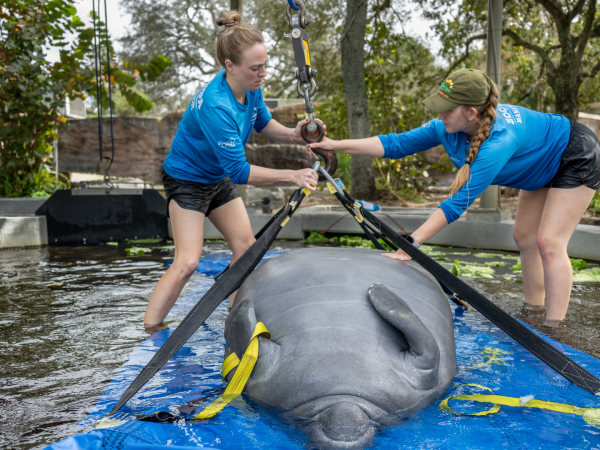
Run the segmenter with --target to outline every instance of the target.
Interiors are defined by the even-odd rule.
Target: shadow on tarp
[[[383,449],[412,448],[458,448],[465,449],[500,448],[526,449],[600,448],[600,428],[585,422],[582,416],[531,408],[502,406],[498,413],[482,416],[456,415],[440,410],[439,402],[449,396],[485,392],[466,385],[477,384],[491,389],[495,394],[516,397],[533,396],[537,399],[590,408],[600,408],[600,398],[573,385],[530,353],[478,313],[450,304],[454,314],[454,325],[459,371],[452,386],[433,405],[417,414],[377,433],[373,448]],[[146,448],[161,448],[170,449],[196,447],[226,450],[243,449],[310,449],[310,444],[304,434],[280,420],[278,416],[263,409],[241,395],[216,416],[207,420],[195,421],[185,420],[218,396],[224,388],[220,372],[225,343],[223,336],[224,321],[227,314],[227,304],[223,303],[164,367],[112,418],[122,422],[111,428],[97,429],[65,439],[46,448],[54,450],[94,449],[111,450]],[[80,424],[83,431],[92,429],[111,408],[145,365],[171,333],[172,328],[157,332],[144,341],[101,394],[98,404]],[[546,337],[549,342],[596,375],[600,375],[600,360]],[[213,283],[213,279],[206,277],[186,296],[178,301],[174,310],[177,315],[186,314]],[[167,410],[182,418],[172,423],[157,423],[133,420],[137,416]],[[490,404],[453,401],[449,406],[464,413],[473,413],[490,409]]]

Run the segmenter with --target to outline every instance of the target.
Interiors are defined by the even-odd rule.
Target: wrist
[[[295,143],[299,142],[296,140],[296,130],[294,129],[287,129],[287,140],[291,141],[291,142]]]
[[[420,247],[420,243],[411,235],[408,235],[406,238],[407,241],[416,248],[418,248]]]

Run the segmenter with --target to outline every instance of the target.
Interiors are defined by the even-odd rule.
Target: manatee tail
[[[415,388],[423,390],[430,389],[436,384],[440,357],[439,347],[433,336],[416,314],[410,308],[405,301],[383,284],[376,283],[371,285],[368,291],[369,299],[379,314],[389,323],[403,333],[410,347],[400,354],[405,363],[416,370],[417,377],[410,380],[412,384],[416,384]]]

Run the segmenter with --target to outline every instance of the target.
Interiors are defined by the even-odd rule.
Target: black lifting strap
[[[224,299],[240,287],[244,281],[255,268],[263,257],[280,231],[285,221],[290,218],[305,197],[303,190],[299,189],[292,194],[289,201],[257,235],[258,239],[215,283],[205,294],[185,317],[170,336],[123,394],[117,403],[107,415],[108,417],[121,409],[130,398],[138,392],[153,376],[188,340]]]
[[[360,225],[367,233],[382,239],[392,247],[400,248],[425,269],[432,274],[441,285],[474,307],[493,323],[545,363],[574,384],[593,394],[600,394],[600,380],[584,368],[508,314],[466,283],[461,280],[424,253],[416,248],[368,211],[361,207],[360,212],[365,220]],[[335,194],[343,205],[352,213],[356,204],[354,200],[348,193],[344,192],[346,198],[342,198],[338,193]]]

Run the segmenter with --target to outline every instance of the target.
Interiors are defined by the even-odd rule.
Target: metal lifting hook
[[[333,151],[316,148],[312,149],[307,144],[307,151],[310,151],[316,159],[318,154],[324,161],[326,165],[319,167],[316,171],[318,174],[318,182],[329,181],[329,179],[321,172],[323,171],[327,172],[331,178],[337,170],[338,162],[337,157]],[[304,169],[310,167],[308,161],[300,159],[299,161],[302,165]]]
[[[308,36],[305,29],[310,23],[310,19],[306,16],[306,8],[302,0],[288,0],[286,7],[286,12],[288,19],[289,28],[290,27],[296,65],[297,91],[299,95],[305,99],[305,110],[308,115],[309,123],[303,126],[302,131],[303,137],[310,136],[312,142],[318,142],[324,137],[324,130],[321,124],[314,121],[314,106],[311,99],[315,94],[317,87],[314,79],[317,75],[317,71],[312,68],[310,64],[310,55],[308,41]],[[300,13],[292,15],[292,1]]]

